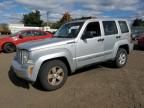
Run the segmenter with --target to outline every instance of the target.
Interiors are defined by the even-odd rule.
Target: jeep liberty
[[[78,69],[91,64],[96,63],[110,61],[114,64],[115,67],[120,68],[124,66],[127,62],[128,56],[133,48],[133,44],[131,38],[131,30],[127,20],[121,19],[114,19],[93,19],[73,21],[65,24],[61,27],[57,31],[52,39],[47,39],[39,41],[34,41],[22,44],[17,47],[17,51],[15,56],[12,62],[12,69],[18,77],[22,78],[31,82],[36,82],[39,78],[40,83],[45,90],[55,90],[63,86],[69,74],[74,72]]]

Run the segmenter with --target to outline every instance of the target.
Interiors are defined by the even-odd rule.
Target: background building
[[[8,27],[12,34],[21,30],[25,30],[32,29],[42,30],[52,32],[56,32],[57,29],[52,29],[48,26],[42,27],[34,27],[28,26],[24,26],[24,24],[8,24]]]
[[[52,32],[56,32],[57,29],[53,29],[48,26],[42,27],[34,27],[28,26],[24,26],[24,24],[0,24],[0,34],[12,34],[22,30],[35,29],[39,30],[48,31],[54,33]]]

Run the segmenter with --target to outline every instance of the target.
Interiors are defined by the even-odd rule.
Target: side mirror
[[[23,35],[19,34],[19,38],[22,39],[23,37]]]
[[[89,38],[93,38],[92,34],[90,33],[92,32],[86,32],[82,35],[81,39],[84,40]]]

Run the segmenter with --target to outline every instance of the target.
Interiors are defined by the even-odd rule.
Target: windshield
[[[59,38],[75,38],[78,34],[84,22],[76,22],[74,23],[69,23],[64,25],[59,29],[58,30],[55,34],[54,37]]]
[[[17,32],[11,35],[11,37],[17,36],[17,35],[21,34],[21,31]]]

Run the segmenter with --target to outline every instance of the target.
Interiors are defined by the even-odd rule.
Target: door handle
[[[121,38],[121,36],[116,36],[116,40],[117,39]]]
[[[98,39],[98,42],[100,42],[104,41],[104,38],[100,38],[102,39]]]

